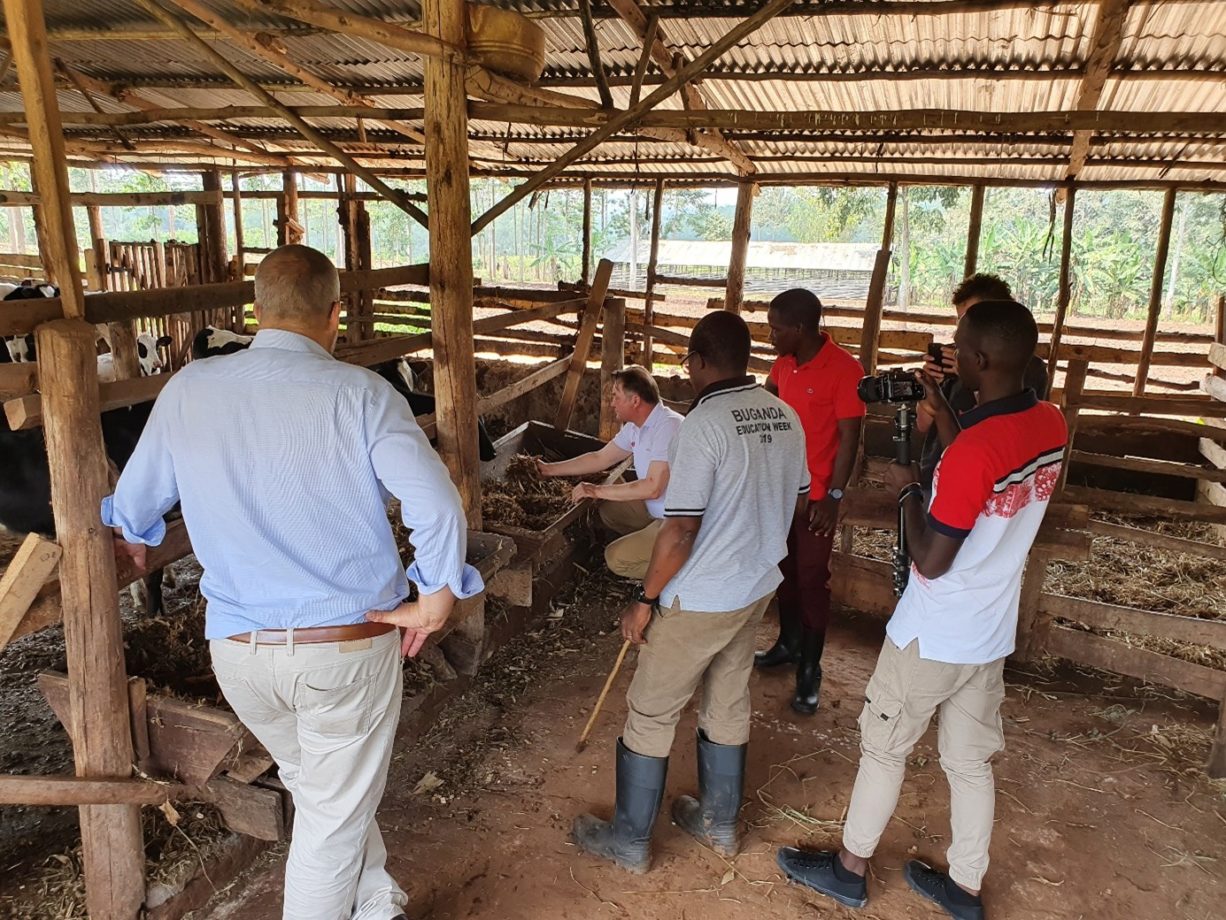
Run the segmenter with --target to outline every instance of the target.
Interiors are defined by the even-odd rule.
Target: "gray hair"
[[[258,266],[254,279],[255,299],[264,319],[317,322],[327,317],[333,304],[340,300],[340,284],[337,269],[326,255],[316,249],[301,245],[286,245],[276,249],[265,257]]]

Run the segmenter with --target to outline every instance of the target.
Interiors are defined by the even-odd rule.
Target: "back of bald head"
[[[987,355],[991,363],[1001,367],[1023,371],[1035,353],[1038,340],[1038,326],[1030,310],[1022,304],[1008,300],[989,300],[979,302],[968,309],[962,320],[975,348]]]
[[[265,257],[258,266],[254,279],[255,301],[261,312],[261,320],[313,324],[320,323],[327,319],[333,306],[340,298],[339,274],[328,256],[313,248],[301,245],[286,245],[276,249]]]

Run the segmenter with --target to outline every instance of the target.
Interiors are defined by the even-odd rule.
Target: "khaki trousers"
[[[652,517],[647,510],[645,502],[639,500],[624,502],[602,501],[598,507],[600,517],[607,527],[622,536],[608,544],[605,553],[606,565],[615,575],[641,582],[647,573],[653,549],[663,521]]]
[[[994,817],[994,785],[990,758],[1005,748],[999,708],[1004,697],[1003,659],[981,665],[957,665],[920,659],[918,639],[901,650],[887,637],[866,691],[866,702],[860,716],[861,758],[844,830],[843,844],[851,853],[864,858],[871,858],[897,804],[908,755],[927,729],[934,714],[939,712],[938,744],[941,764],[950,786],[952,843],[947,852],[950,876],[963,887],[979,890],[989,862],[989,846]]]
[[[774,592],[741,609],[723,613],[695,612],[676,609],[657,609],[646,634],[646,644],[639,650],[636,670],[627,694],[628,714],[622,741],[633,752],[644,756],[667,757],[672,746],[676,727],[683,710],[701,683],[702,691],[698,725],[713,743],[737,746],[747,743],[750,731],[751,701],[748,683],[752,671],[757,627]]]
[[[283,916],[287,920],[388,920],[403,911],[408,898],[384,868],[387,854],[374,814],[384,790],[401,704],[403,678],[398,630],[371,639],[290,646],[253,645],[229,640],[213,640],[210,645],[217,682],[236,714],[273,756],[295,805],[292,840],[286,865]]]

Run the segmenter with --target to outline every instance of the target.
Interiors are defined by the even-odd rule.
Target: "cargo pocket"
[[[875,674],[870,680],[865,692],[865,703],[860,715],[859,724],[862,746],[873,752],[886,755],[891,754],[898,743],[899,729],[903,707],[903,702],[896,690]]]
[[[332,680],[343,680],[351,675],[345,672],[334,674],[324,671],[302,675],[297,708],[299,719],[310,729],[323,736],[361,736],[369,733],[373,701],[371,676],[364,676],[340,685],[333,685]]]

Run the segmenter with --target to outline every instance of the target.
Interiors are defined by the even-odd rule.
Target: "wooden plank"
[[[1089,505],[1093,510],[1184,520],[1201,521],[1218,524],[1226,524],[1226,508],[1194,502],[1177,500],[1080,486],[1066,486],[1065,493],[1069,500]]]
[[[17,638],[62,621],[62,609],[59,579],[53,579],[44,584],[36,600],[17,627],[12,638]],[[148,548],[147,560],[150,570],[163,567],[191,553],[191,548],[187,532],[182,520],[176,520],[167,525],[167,534],[161,545]],[[125,560],[117,569],[117,585],[121,589],[143,576],[136,572],[130,562]]]
[[[167,802],[198,797],[200,789],[175,783],[162,783],[139,779],[87,778],[68,775],[0,775],[0,804],[13,804],[37,806],[105,805],[160,805]]]
[[[478,402],[479,410],[481,414],[493,411],[567,372],[572,362],[572,355],[567,355],[537,369],[525,377],[492,394],[480,398]]]
[[[27,535],[0,578],[0,650],[6,646],[45,582],[55,571],[62,553],[61,548],[55,543],[47,540],[36,534],[32,533]]]
[[[172,777],[188,786],[202,786],[232,763],[237,763],[243,754],[262,749],[235,715],[215,708],[152,694],[147,697],[149,752],[146,772],[156,776]],[[68,679],[61,673],[46,671],[38,675],[37,686],[76,744],[80,736],[79,722],[72,721],[68,708]],[[123,733],[126,738],[130,731],[125,723]]]
[[[1135,396],[1143,395],[1147,382],[1154,349],[1157,326],[1161,314],[1165,275],[1176,202],[1177,190],[1171,187],[1165,193],[1149,298],[1147,318],[1137,368],[1133,392]],[[1108,0],[1122,9],[1126,4],[1121,0]],[[1122,24],[1124,14],[1119,17]]]
[[[159,374],[150,376],[98,384],[101,411],[108,411],[154,400],[174,374]],[[9,427],[13,430],[24,430],[40,426],[44,421],[44,410],[42,396],[35,394],[5,401],[4,408]]]
[[[892,565],[887,562],[836,551],[832,554],[831,567],[831,587],[833,599],[840,604],[862,612],[878,615],[890,615],[898,601],[892,590]]]
[[[1226,561],[1226,546],[1179,538],[1147,530],[1095,520],[1091,520],[1086,529],[1092,534],[1105,536],[1166,550],[1213,558]]]
[[[1213,465],[1217,470],[1226,470],[1226,448],[1219,442],[1206,438],[1201,438],[1198,442],[1199,451],[1201,455]]]
[[[1215,374],[1206,375],[1201,382],[1201,387],[1215,402],[1215,412],[1205,413],[1220,417],[1224,408],[1226,408],[1226,379]]]
[[[1138,414],[1176,416],[1190,418],[1226,418],[1226,404],[1204,396],[1167,394],[1142,396],[1138,397],[1116,393],[1100,393],[1083,393],[1077,400],[1080,409]]]
[[[1069,458],[1073,462],[1102,467],[1217,482],[1226,482],[1226,471],[1177,462],[1129,457],[1120,457],[1078,450],[1073,450]]]
[[[37,385],[37,376],[38,368],[36,363],[29,362],[0,364],[0,400],[7,400],[27,395],[33,392]],[[0,347],[4,347],[1,342]]]
[[[1131,647],[1120,641],[1057,625],[1052,627],[1047,636],[1043,651],[1082,664],[1216,700],[1226,699],[1226,673],[1143,649]]]
[[[554,428],[563,432],[568,428],[577,402],[581,383],[599,322],[613,266],[611,260],[603,259],[598,264],[571,358],[558,411],[555,417]]]
[[[236,832],[261,840],[276,842],[286,837],[285,812],[283,793],[276,789],[243,783],[225,776],[219,776],[209,781],[205,787],[201,799],[217,807],[226,826]]]
[[[145,317],[158,317],[178,313],[204,311],[251,304],[254,296],[254,282],[244,281],[136,291],[117,291],[100,293],[86,298],[85,317],[90,323],[99,324]],[[37,325],[59,318],[64,314],[61,297],[9,302],[0,313],[0,336],[31,333]],[[429,265],[408,265],[367,271],[344,271],[339,273],[342,293],[400,285],[421,285],[429,282]]]
[[[1046,592],[1040,600],[1040,610],[1050,617],[1072,620],[1089,627],[1118,630],[1136,635],[1168,639],[1200,646],[1210,646],[1217,649],[1226,649],[1226,620],[1202,619],[1109,604]]]
[[[1080,418],[1079,426],[1081,431],[1088,431],[1114,433],[1121,431],[1134,431],[1164,435],[1170,434],[1209,439],[1221,443],[1226,443],[1226,428],[1220,428],[1212,425],[1176,419],[1118,415],[1087,415]]]
[[[738,187],[732,234],[730,257],[725,290],[724,309],[740,314],[743,296],[746,263],[751,234],[753,200],[757,193],[757,186],[747,182],[741,182]]]
[[[1221,370],[1226,370],[1226,343],[1212,342],[1209,347],[1208,356],[1209,363]]]
[[[1226,700],[1223,701],[1219,710],[1219,714],[1209,760],[1206,769],[1207,774],[1210,778],[1217,779],[1226,778]]]

